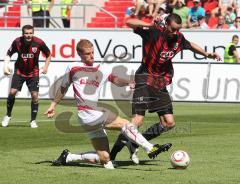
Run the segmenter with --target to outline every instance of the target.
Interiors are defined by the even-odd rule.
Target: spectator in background
[[[6,4],[10,1],[8,0],[0,0],[0,8],[2,8],[6,6],[3,4],[7,3]]]
[[[234,7],[234,11],[235,11],[237,16],[240,17],[240,0],[235,0]]]
[[[201,16],[205,16],[205,10],[200,6],[199,5],[200,0],[193,0],[193,2],[194,6],[189,10],[188,17],[188,27],[190,28],[199,26],[198,25],[198,17]]]
[[[232,40],[232,42],[225,47],[224,54],[224,62],[227,63],[240,63],[240,60],[239,55],[237,51],[236,46],[237,46],[239,41],[239,37],[237,35],[233,35]]]
[[[203,29],[209,29],[209,27],[207,23],[206,22],[206,17],[202,16],[199,16],[198,19],[198,27],[196,28]]]
[[[161,5],[165,0],[147,0],[148,5],[149,9],[149,13],[148,16],[152,16],[153,17],[157,15],[158,13],[159,8]]]
[[[230,6],[233,7],[235,3],[235,0],[219,0],[218,3],[218,7],[213,10],[212,13],[214,14],[221,15],[225,15],[226,12],[228,7]]]
[[[134,17],[139,19],[144,19],[146,17],[147,11],[147,10],[144,5],[142,5],[138,13],[138,16],[136,17],[135,12],[135,6],[129,7],[126,9],[125,14],[123,27],[125,28],[129,26],[126,25],[127,20],[131,19],[129,18],[134,18]]]
[[[61,15],[64,28],[70,28],[70,22],[71,12],[72,4],[74,3],[73,0],[61,0]]]
[[[31,0],[26,0],[26,1],[28,5],[28,9],[30,9],[32,10],[33,24],[34,27],[47,27],[48,29],[50,22],[50,13],[54,4],[54,0],[50,0],[50,5],[48,0],[32,0],[31,4],[30,1]]]
[[[185,28],[187,27],[187,23],[188,17],[189,8],[185,6],[185,1],[183,0],[177,0],[176,4],[173,10],[173,13],[175,13],[179,15],[181,17],[182,21],[182,27]]]
[[[229,29],[234,30],[240,30],[240,17],[236,17],[234,23]]]
[[[229,29],[229,26],[225,23],[225,19],[221,14],[218,18],[218,23],[211,28],[216,29]]]
[[[226,24],[230,27],[233,26],[234,21],[236,17],[236,15],[233,8],[230,6],[229,6],[226,11],[224,16]]]
[[[140,13],[142,8],[147,6],[145,1],[143,0],[135,0],[135,6],[134,10],[135,8],[134,14],[137,18],[139,14]]]

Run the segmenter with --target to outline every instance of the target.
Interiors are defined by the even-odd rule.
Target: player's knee
[[[17,92],[17,90],[11,90],[9,94],[9,96],[15,97]]]
[[[108,152],[107,151],[103,151],[99,154],[99,158],[101,162],[101,163],[105,164],[106,163],[110,160],[110,156]]]
[[[140,127],[143,123],[143,119],[144,118],[140,117],[135,116],[132,120],[132,122],[135,126]]]
[[[38,104],[38,95],[32,95],[32,102],[36,104],[37,102]]]
[[[165,127],[169,129],[171,129],[175,127],[175,121],[166,121],[168,122],[164,122],[166,123]]]

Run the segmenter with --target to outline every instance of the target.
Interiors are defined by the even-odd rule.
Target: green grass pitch
[[[89,184],[87,183],[124,184],[132,183],[141,184],[151,183],[178,184],[184,184],[188,183],[195,184],[235,184],[240,183],[240,120],[240,111],[239,104],[225,104],[183,103],[174,103],[174,111],[177,124],[175,129],[151,141],[153,143],[163,143],[170,142],[174,144],[169,152],[160,154],[155,160],[149,160],[143,149],[138,153],[142,161],[139,165],[133,165],[129,160],[128,152],[126,148],[117,156],[119,167],[114,170],[107,170],[102,168],[98,165],[84,165],[55,167],[51,166],[50,161],[55,159],[63,149],[67,148],[74,152],[81,152],[93,150],[86,134],[80,132],[79,127],[73,128],[68,128],[60,125],[53,120],[47,120],[43,114],[50,102],[46,100],[41,100],[38,118],[39,129],[31,129],[29,126],[30,108],[30,100],[23,100],[17,99],[14,107],[12,121],[8,128],[4,128],[0,127],[0,184],[43,184],[78,183]],[[191,165],[185,170],[178,170],[172,169],[169,160],[171,152],[179,149],[185,150],[189,153],[191,160]],[[71,118],[71,122],[72,126],[77,126],[76,119],[76,110],[73,102],[71,106],[60,105],[57,110],[58,114],[68,111],[75,113]],[[158,121],[156,114],[147,114],[144,125],[141,129],[143,130],[152,124]],[[0,100],[0,119],[5,115],[6,105],[6,100]],[[111,147],[119,132],[115,131],[108,132]],[[110,102],[105,102],[111,105],[116,103]],[[120,116],[125,116],[122,112]],[[63,114],[62,117],[68,117]]]

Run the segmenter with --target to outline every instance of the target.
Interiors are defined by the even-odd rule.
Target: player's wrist
[[[205,55],[208,59],[210,54],[208,53],[207,53]]]

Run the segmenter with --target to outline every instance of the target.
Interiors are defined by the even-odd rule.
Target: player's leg
[[[7,111],[6,115],[3,119],[2,124],[3,127],[7,127],[11,119],[12,114],[12,110],[15,102],[15,97],[18,91],[21,91],[22,86],[25,81],[21,76],[14,74],[12,78],[11,87],[7,100]]]
[[[133,123],[138,127],[142,124],[145,114],[145,112],[147,108],[146,103],[148,98],[143,98],[149,96],[149,93],[147,89],[147,87],[141,80],[145,77],[140,77],[136,76],[135,78],[136,84],[135,89],[133,94],[132,107],[132,112],[133,116],[132,123]],[[114,144],[110,154],[111,156],[111,160],[115,160],[116,157],[118,153],[119,153],[129,140],[121,133],[118,137]],[[131,145],[129,144],[128,144],[129,146]],[[129,149],[130,151],[132,150],[130,149]]]
[[[64,149],[58,158],[52,162],[52,165],[56,166],[72,164],[77,163],[98,163],[99,161],[99,157],[97,153],[96,152],[92,152],[76,153],[77,154],[71,153],[68,149]]]
[[[171,100],[167,90],[165,88],[160,90],[158,90],[152,87],[148,86],[147,88],[149,92],[149,101],[147,102],[148,106],[149,112],[156,112],[158,113],[160,122],[156,123],[151,126],[145,131],[142,134],[148,141],[153,139],[161,135],[162,133],[167,131],[175,125],[173,114],[173,109]],[[130,154],[130,158],[135,158],[136,161],[137,159],[137,155],[136,157],[138,145],[129,142],[127,143]],[[132,122],[138,125],[142,124],[141,116],[138,115],[133,118]],[[166,144],[166,147],[168,147],[168,144]],[[132,159],[134,163],[136,162]]]
[[[37,115],[39,106],[38,96],[39,86],[39,78],[37,77],[32,77],[28,79],[27,78],[26,83],[31,94],[31,117],[30,124],[31,128],[37,128],[38,126],[36,120]]]
[[[114,169],[114,167],[111,161],[110,162],[109,149],[109,144],[105,130],[101,127],[95,126],[99,128],[94,129],[93,131],[93,127],[88,127],[85,124],[84,129],[87,130],[92,129],[91,131],[87,131],[88,134],[92,144],[96,152],[88,152],[76,154],[71,153],[69,150],[65,149],[58,158],[54,162],[53,160],[53,165],[57,166],[61,165],[65,165],[75,163],[98,163],[100,162],[103,166],[105,168],[110,169]]]
[[[147,141],[138,130],[136,126],[132,123],[131,124],[128,120],[118,117],[116,119],[110,122],[108,121],[106,122],[105,127],[107,129],[121,129],[121,132],[131,141],[142,147],[147,153],[149,157],[150,158],[154,158],[160,153],[163,151],[165,151],[165,148],[157,144],[155,145],[152,144]],[[171,148],[171,145],[170,146]]]
[[[110,154],[111,160],[115,160],[116,157],[118,153],[122,150],[124,146],[131,147],[132,145],[124,134],[120,133],[111,150]],[[140,127],[143,122],[144,117],[143,115],[135,114],[133,118],[132,119],[132,123],[133,123],[138,127]],[[136,149],[132,148],[127,149],[129,150],[131,156],[130,155],[130,159],[134,160],[134,163],[138,164],[138,162],[139,162],[137,158],[135,159],[134,159],[137,156],[133,155],[135,151],[135,150]],[[137,149],[138,145],[137,144],[133,143],[136,147]],[[134,157],[133,159],[132,156]]]

